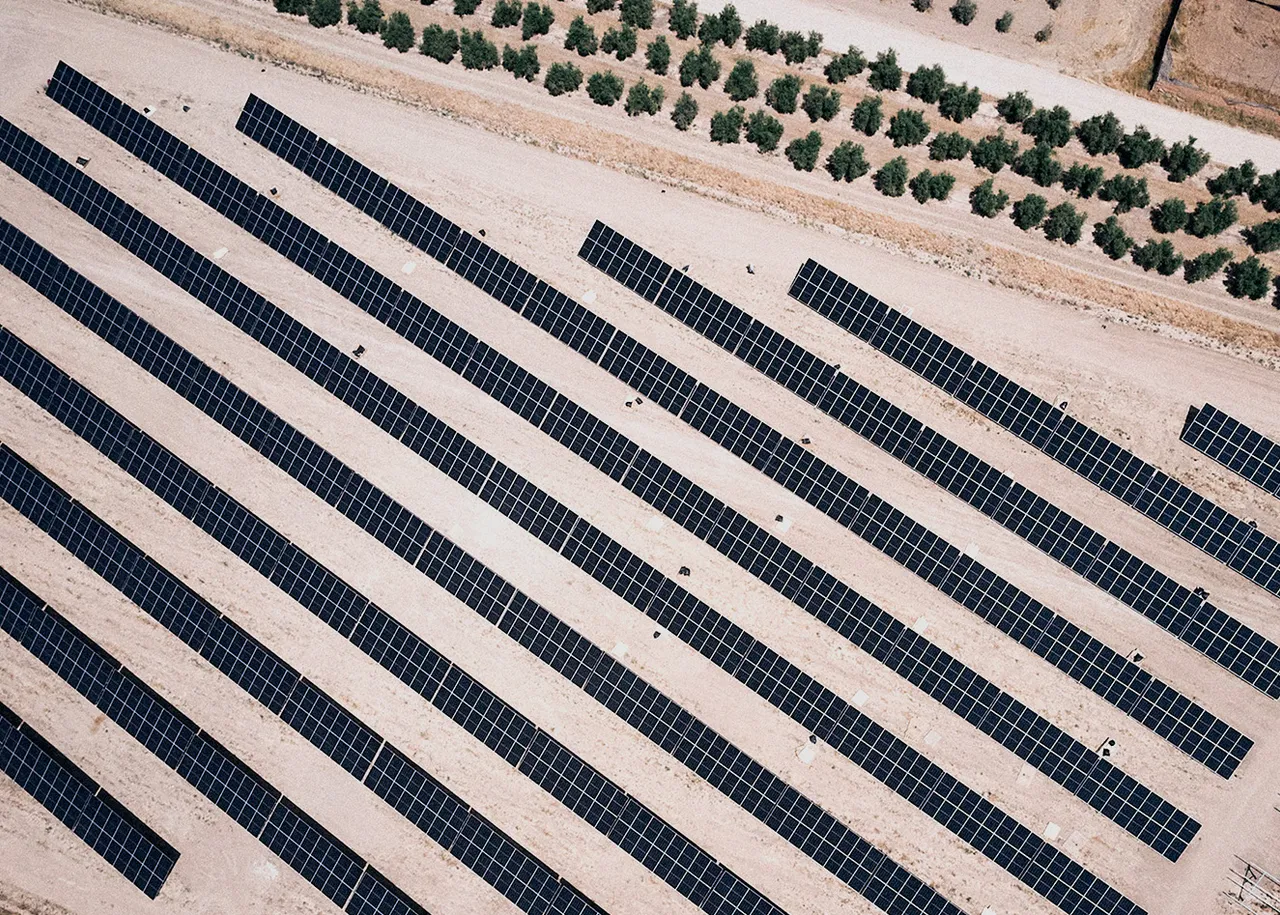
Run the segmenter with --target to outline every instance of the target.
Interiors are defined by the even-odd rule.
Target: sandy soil
[[[1172,76],[1206,90],[1215,90],[1223,100],[1249,101],[1268,106],[1280,117],[1280,9],[1273,4],[1251,0],[1188,0],[1180,10],[1171,41],[1173,52]]]
[[[1280,638],[1277,601],[833,328],[785,296],[792,274],[808,256],[824,261],[1266,529],[1280,532],[1280,512],[1270,500],[1176,441],[1187,405],[1206,400],[1267,429],[1278,375],[1254,362],[892,253],[779,208],[743,207],[733,183],[710,195],[84,10],[59,8],[60,31],[2,20],[13,37],[0,112],[65,156],[87,155],[90,173],[203,251],[230,249],[221,264],[346,349],[367,346],[366,364],[668,573],[687,564],[693,591],[846,696],[870,697],[865,710],[1033,828],[1062,826],[1058,844],[1154,913],[1218,912],[1235,853],[1279,869],[1280,823],[1272,811],[1280,765],[1280,714],[1272,703],[1051,560],[612,283],[574,256],[596,217],[693,269],[692,273],[1184,582],[1204,585],[1225,608],[1273,638]],[[764,525],[786,515],[789,541],[909,623],[926,616],[931,638],[1092,746],[1115,737],[1121,766],[1195,816],[1205,825],[1178,864],[1173,865],[818,625],[674,524],[650,525],[654,512],[54,105],[37,91],[61,55],[258,187],[277,187],[286,206]],[[1209,774],[817,512],[654,408],[626,410],[629,391],[235,133],[232,125],[248,91],[259,92],[572,295],[596,292],[591,307],[792,436],[809,435],[817,452],[1123,652],[1140,647],[1153,671],[1259,741],[1229,784]],[[0,212],[607,648],[626,643],[629,664],[972,913],[1054,910],[828,748],[807,766],[795,756],[804,732],[671,637],[655,639],[645,618],[297,375],[10,172],[0,172]],[[0,274],[0,319],[793,913],[870,912],[869,905],[8,274]],[[614,913],[692,912],[691,906],[6,386],[0,386],[0,435]],[[324,912],[326,904],[286,868],[11,643],[4,639],[0,695],[184,852],[156,903],[146,901],[10,785],[0,807],[0,899],[20,911],[39,911],[40,899],[74,912]],[[4,562],[205,727],[437,914],[515,911],[462,868],[5,507],[0,510]]]

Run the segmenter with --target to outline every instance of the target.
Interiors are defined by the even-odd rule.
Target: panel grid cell
[[[1181,440],[1270,494],[1280,498],[1280,445],[1210,404],[1190,410],[1180,436]]]

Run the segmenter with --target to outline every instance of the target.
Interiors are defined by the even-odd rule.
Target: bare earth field
[[[504,74],[472,74],[282,20],[262,4],[108,0],[114,11],[168,24],[203,41],[82,6],[0,4],[0,113],[64,156],[90,159],[86,171],[846,698],[866,693],[864,711],[1036,831],[1057,824],[1056,845],[1156,915],[1218,915],[1237,855],[1280,872],[1280,711],[1276,704],[900,463],[604,277],[575,256],[593,220],[601,218],[1274,639],[1280,639],[1280,603],[785,296],[798,265],[814,256],[1270,533],[1280,534],[1278,503],[1177,441],[1188,405],[1210,402],[1273,435],[1280,435],[1280,317],[1264,306],[1098,264],[1044,241],[1027,251],[1024,241],[945,208],[887,201],[865,185],[833,190],[826,176],[781,177],[776,164],[599,110],[584,99],[554,100]],[[908,622],[927,617],[929,637],[1083,742],[1117,741],[1116,760],[1204,824],[1174,865],[42,95],[60,58],[259,189]],[[1257,741],[1235,778],[1220,780],[894,562],[653,405],[625,406],[634,393],[234,131],[250,92],[265,98],[816,453],[1123,653],[1140,649],[1144,666]],[[606,649],[625,644],[627,663],[725,736],[974,915],[1039,915],[1058,911],[830,748],[799,758],[808,734],[667,634],[654,640],[652,622],[8,170],[0,169],[0,213]],[[793,914],[873,913],[866,901],[7,272],[0,273],[0,321]],[[613,914],[696,913],[694,906],[5,384],[0,382],[0,437]],[[7,779],[0,779],[0,913],[282,913],[332,912],[331,903],[6,636],[0,636],[0,697],[183,853],[158,900],[147,900]],[[0,505],[2,564],[436,915],[498,915],[518,911],[6,505]]]

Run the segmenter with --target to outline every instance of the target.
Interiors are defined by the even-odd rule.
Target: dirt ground
[[[1280,5],[1262,0],[1187,0],[1180,9],[1171,38],[1173,64],[1170,76],[1216,96],[1221,104],[1252,110],[1263,116],[1270,115],[1280,126]]]
[[[592,148],[585,100],[567,109],[566,145],[529,138],[541,122],[530,114],[503,136],[481,119],[389,99],[83,8],[0,6],[0,34],[8,35],[0,113],[66,157],[88,156],[90,174],[346,350],[366,346],[365,364],[667,573],[687,564],[688,588],[849,699],[865,692],[866,712],[1037,831],[1056,824],[1059,846],[1155,914],[1229,912],[1223,893],[1237,855],[1280,870],[1280,817],[1275,811],[1280,738],[1276,705],[945,492],[595,272],[575,256],[596,217],[670,260],[1272,638],[1280,638],[1279,602],[785,297],[796,268],[812,255],[1262,527],[1280,533],[1277,504],[1176,440],[1187,406],[1208,400],[1261,429],[1272,429],[1279,378],[1266,313],[1208,295],[1202,302],[1120,284],[1142,321],[1122,307],[1065,308],[1063,294],[1033,297],[992,282],[973,267],[940,270],[929,247],[938,236],[867,196],[824,197],[817,183],[798,185],[819,210],[861,220],[857,231],[746,195],[766,185],[742,176],[740,150],[696,152],[674,135],[651,171],[608,155],[638,145],[627,119],[605,113],[614,146]],[[1205,824],[1189,851],[1173,865],[41,95],[60,57],[259,188],[278,187],[282,204],[762,524],[792,520],[785,539],[1092,747],[1113,737],[1119,765]],[[810,436],[818,453],[1123,653],[1139,648],[1143,665],[1258,741],[1240,772],[1224,783],[861,541],[656,408],[626,409],[633,393],[233,131],[240,105],[255,91],[792,437]],[[603,647],[626,645],[628,664],[971,913],[1048,913],[1055,909],[827,747],[809,765],[796,752],[807,736],[792,722],[673,638],[652,639],[652,623],[7,170],[0,170],[0,213],[369,477]],[[873,912],[870,905],[9,274],[0,274],[0,320],[794,914]],[[613,913],[694,912],[696,909],[6,385],[0,385],[0,436]],[[330,911],[325,899],[6,637],[0,637],[0,696],[183,853],[162,894],[147,901],[9,782],[0,780],[0,906],[23,912],[294,912]],[[514,908],[4,505],[0,510],[4,564],[435,914],[515,912]],[[467,81],[449,100],[496,98],[497,75]],[[1060,265],[1047,245],[1043,263],[1081,286],[1112,282]],[[878,238],[870,228],[889,224],[897,240]],[[658,166],[691,170],[674,181]]]

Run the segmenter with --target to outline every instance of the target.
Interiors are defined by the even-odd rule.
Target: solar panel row
[[[958,497],[962,499],[1267,694],[1280,698],[1280,648],[1157,570],[878,395],[601,223],[596,224],[580,252],[585,259]],[[874,496],[867,502],[892,518],[876,544],[927,579],[935,579],[961,603],[985,616],[1031,622],[1027,631],[1055,654],[1059,668],[1068,669],[1078,662],[1054,642],[1082,646],[1085,656],[1100,658],[1099,667],[1132,668],[1125,659],[1078,629],[1059,639],[1041,639],[1040,632],[1061,625],[1051,612]],[[1183,720],[1187,700],[1175,694],[1160,697],[1142,710],[1178,734],[1195,733],[1195,725]],[[1104,696],[1115,688],[1103,679],[1092,686]],[[1014,607],[1023,612],[1007,616]]]
[[[1181,434],[1181,440],[1205,454],[1274,496],[1280,497],[1280,445],[1209,404],[1201,408],[1191,408]]]
[[[697,428],[804,497],[1074,677],[1224,777],[1232,773],[1252,742],[1097,640],[1092,638],[834,470],[721,397],[709,410],[703,401],[719,396],[498,254],[253,96],[239,122],[241,129],[364,209],[425,250],[435,254],[523,315],[676,413],[688,403],[696,410]],[[610,475],[619,464],[613,448],[582,454]],[[553,307],[544,307],[536,299],[542,286],[555,297]],[[386,188],[382,197],[369,197],[365,188]],[[462,248],[469,254],[459,261],[450,256]],[[474,270],[476,263],[485,263],[488,272]],[[554,437],[564,431],[558,427],[548,430]],[[526,303],[523,290],[533,290]]]
[[[114,868],[149,897],[156,898],[177,861],[179,853],[4,704],[0,702],[0,769]],[[25,613],[25,605],[35,598],[27,592],[11,596],[14,582],[8,572],[0,568],[0,612],[7,620],[0,625],[8,631],[8,617]]]
[[[422,909],[355,853],[244,764],[54,610],[7,574],[0,582],[0,625],[18,642],[335,903],[351,915],[427,915]],[[0,446],[0,481],[5,499],[23,501],[23,485],[32,484],[38,488],[48,483],[5,446]],[[54,527],[68,524],[70,519],[39,508],[44,521]]]
[[[499,625],[537,655],[747,809],[887,911],[937,911],[942,901],[912,876],[626,668],[524,596],[517,594],[519,611],[511,610],[510,587],[458,550],[453,557],[430,567],[436,580],[464,578],[459,568],[472,567],[476,576],[493,580],[485,591],[497,590],[504,599],[494,607],[473,598],[472,607],[491,619],[500,614]],[[583,558],[604,534],[421,408],[294,319],[109,192],[94,197],[101,211],[111,213],[134,231],[110,231],[134,252],[361,413],[543,539],[563,542],[562,549]],[[55,297],[57,282],[44,276],[59,270],[54,259],[37,244],[0,220],[0,258],[36,287]],[[233,527],[243,537],[247,524],[262,524],[237,506]],[[333,574],[318,566],[308,575],[312,580]],[[185,268],[199,263],[200,283]],[[573,527],[572,545],[560,532]],[[47,264],[42,272],[19,265]],[[676,603],[690,596],[677,587]],[[441,540],[442,551],[457,550]],[[646,566],[656,580],[660,574]]]
[[[625,446],[621,453],[631,465],[622,477],[621,482],[704,538],[717,522],[720,529],[728,531],[742,541],[750,541],[754,538],[764,538],[770,549],[758,551],[754,556],[745,550],[736,556],[727,550],[721,549],[754,574],[759,574],[761,568],[773,572],[769,562],[779,567],[776,573],[761,579],[803,606],[805,593],[807,583],[803,583],[805,575],[810,573],[808,561],[791,551],[795,561],[790,561],[785,547],[715,499],[650,456],[645,456],[643,462],[637,462],[636,456],[642,454],[639,448],[593,418],[586,416],[609,436],[612,445],[605,449],[598,449],[589,443],[585,448],[580,440],[571,435],[561,439],[611,476],[619,466],[625,466],[619,456],[618,442]],[[1106,795],[1095,792],[1093,787],[1068,775],[1071,766],[1079,766],[1085,759],[1091,767],[1098,757],[1079,745],[1064,751],[1064,755],[1073,753],[1075,761],[1064,767],[1035,749],[1039,744],[1027,742],[1027,731],[1019,725],[1018,718],[1024,722],[1029,718],[1034,722],[1033,729],[1044,721],[1027,709],[1025,713],[1020,709],[1018,715],[990,716],[990,705],[981,703],[984,691],[989,704],[994,693],[998,695],[994,686],[979,678],[967,679],[971,672],[967,671],[957,679],[938,675],[938,671],[917,667],[907,651],[892,652],[887,650],[891,647],[898,648],[901,640],[915,638],[915,634],[888,616],[889,621],[879,626],[873,625],[864,630],[857,630],[857,634],[867,638],[873,652],[882,649],[876,656],[883,660],[887,656],[899,665],[894,669],[908,671],[907,676],[936,696],[1007,746],[1015,747],[1027,758],[1036,759],[1043,770],[1100,809]],[[500,272],[509,279],[508,287],[490,288],[490,292],[500,297],[515,288],[536,289],[541,282],[471,236],[465,236],[468,240],[457,244],[466,246],[473,256],[490,263],[497,262],[502,265]],[[285,127],[284,131],[269,135],[262,141],[270,148],[271,144],[286,146],[293,142],[283,137],[299,138],[305,130],[256,99],[252,99],[241,119],[241,127],[250,133],[262,131],[252,126],[249,109],[256,104],[262,106],[260,110],[275,123]],[[326,155],[330,169],[345,176],[351,187],[367,187],[383,180],[331,147]],[[429,220],[432,230],[460,238],[460,229],[406,196],[395,203],[394,212],[412,214],[416,217],[423,214],[414,213],[413,207],[420,207],[429,215],[428,219],[416,219],[411,225],[424,226]],[[591,315],[591,319],[610,332],[608,336],[602,334],[584,335],[585,346],[593,346],[592,340],[607,339],[610,345],[603,350],[602,362],[615,355],[625,359],[625,353],[613,350],[613,345],[620,340],[627,340],[622,346],[622,351],[633,351],[639,346]],[[694,507],[702,510],[702,521],[697,520],[697,511],[686,511],[679,507],[674,515],[668,502],[666,507],[654,498],[655,487],[660,492],[674,492],[679,506],[702,501],[704,505]],[[1218,721],[1218,726],[1227,739],[1225,743],[1246,750],[1250,743]],[[544,420],[542,427],[554,437],[558,437],[565,427]],[[556,304],[582,312],[579,306],[568,301],[565,297],[546,286],[558,299]],[[505,382],[522,370],[508,362],[502,376]],[[821,596],[833,605],[844,605],[839,612],[847,611],[850,602],[834,599],[828,593]],[[1050,733],[1055,740],[1061,732],[1056,729],[1031,734],[1032,741],[1042,741],[1044,733]],[[1167,715],[1179,712],[1190,704],[1183,698],[1183,706],[1171,705],[1162,714]],[[430,346],[418,343],[449,365],[449,353],[440,354]],[[803,568],[798,581],[794,580],[792,573],[786,570],[787,566]],[[473,339],[466,344],[478,352],[488,348]],[[885,626],[895,627],[888,638],[882,638],[874,633],[884,631]],[[533,417],[527,416],[518,401],[511,407],[533,422]],[[380,209],[380,204],[372,200],[365,203],[372,209]],[[1189,709],[1197,715],[1208,715],[1192,705]],[[1204,747],[1204,757],[1209,759],[1213,748]],[[552,324],[559,320],[559,314],[550,312]],[[527,316],[536,305],[532,301],[524,312]],[[556,419],[554,408],[546,414],[547,419]],[[518,293],[506,297],[520,304]],[[429,309],[426,305],[415,300],[418,309]],[[373,314],[380,315],[377,308],[365,308]],[[501,392],[493,395],[506,404]],[[446,251],[446,246],[438,245],[433,250]],[[430,240],[426,240],[424,249],[431,250]],[[833,623],[843,633],[850,634],[837,623]],[[598,433],[590,441],[598,441],[602,436]],[[396,189],[392,188],[390,194],[402,194]],[[394,327],[394,320],[382,318]],[[815,606],[805,606],[811,612],[815,612]],[[1102,777],[1102,773],[1095,770],[1094,776]],[[531,384],[542,385],[535,378]],[[687,523],[691,516],[697,523]],[[679,516],[680,511],[685,511],[684,519]],[[1237,737],[1245,743],[1236,744]],[[1051,753],[1057,748],[1046,747]],[[300,263],[304,263],[303,258],[295,258]],[[724,544],[708,541],[720,547]],[[817,616],[823,618],[820,607]],[[1160,697],[1148,695],[1148,700]],[[409,339],[413,339],[412,334],[405,334]],[[568,431],[573,432],[573,427],[568,425]],[[1045,760],[1049,760],[1050,766],[1045,766]],[[656,399],[662,400],[660,391]],[[1189,735],[1179,734],[1183,739]],[[763,562],[756,561],[763,556]],[[1044,722],[1049,729],[1053,727]],[[289,155],[287,150],[282,155]]]
[[[436,534],[427,549],[435,554],[423,569],[538,656],[886,911],[908,913],[959,913],[935,892],[608,655]],[[118,443],[110,455],[159,492],[184,495],[204,492],[204,499],[186,513],[287,591],[295,592],[277,573],[285,564],[321,594],[354,593],[350,587],[305,554],[284,555],[271,547],[285,540],[225,494],[212,506],[213,485],[166,452],[163,460],[135,455],[125,458]],[[143,433],[12,336],[0,353],[4,374],[42,403],[41,391],[60,391],[60,403],[82,405],[76,416],[60,405],[55,414],[92,443],[139,441]],[[527,740],[530,727],[496,707],[496,698],[485,693],[485,702],[464,708],[505,739],[499,752],[523,768],[519,747],[524,746],[539,779],[587,782],[587,792],[614,813],[628,801],[622,793],[543,735]],[[382,632],[392,624],[367,622],[381,612],[371,605],[363,609],[353,639],[367,649],[361,627],[375,628],[402,653],[429,657],[429,663],[399,674],[416,685],[443,681],[447,701],[478,692],[451,682],[451,678],[424,674],[448,664],[408,631]],[[332,598],[305,602],[320,617],[336,618],[339,614]],[[350,379],[377,400],[379,382],[357,365],[364,377]],[[271,323],[292,339],[311,333],[291,320]],[[28,249],[28,259],[41,259],[39,251]],[[145,441],[150,452],[162,450],[151,440]]]
[[[1049,896],[1070,911],[1092,911],[1135,910],[1136,906],[990,804],[932,765],[909,748],[875,728],[869,720],[845,706],[840,711],[844,730],[828,726],[827,719],[817,722],[824,730],[813,729],[856,761],[961,836]],[[1125,776],[1117,771],[1118,778],[1103,784],[1118,808],[1130,798],[1114,790]],[[774,696],[774,701],[792,709],[798,696]],[[365,523],[381,522],[384,513],[374,513],[375,517],[365,517]],[[758,670],[737,671],[750,682]],[[350,478],[338,491],[350,492],[354,483]],[[248,424],[257,436],[261,422]],[[411,299],[418,311],[426,311],[426,306]],[[399,536],[399,529],[391,525],[391,533]],[[64,180],[74,183],[76,172]]]
[[[802,266],[791,288],[792,296],[1002,426],[1057,461],[1273,594],[1280,594],[1280,543],[1034,394],[811,259]],[[1274,663],[1276,645],[1272,644],[1266,660]],[[1195,606],[1186,611],[1199,620]]]

